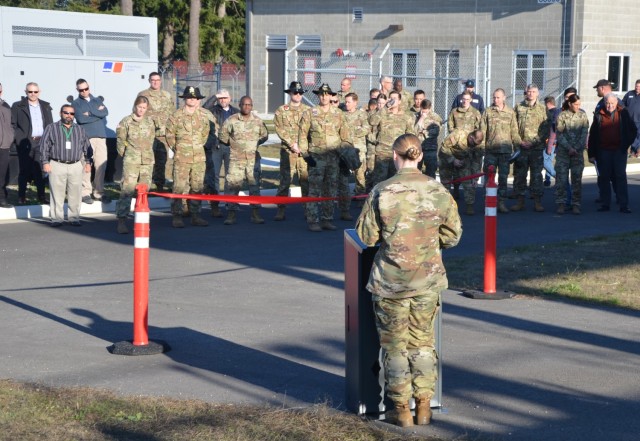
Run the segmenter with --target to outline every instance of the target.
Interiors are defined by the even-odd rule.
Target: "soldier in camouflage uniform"
[[[240,101],[240,112],[229,117],[225,122],[220,132],[219,140],[222,144],[230,146],[230,162],[229,173],[226,179],[226,189],[229,195],[238,195],[244,182],[248,183],[250,196],[260,196],[260,184],[255,173],[256,149],[268,139],[268,131],[263,121],[252,113],[253,105],[252,99],[247,96],[243,96]],[[238,203],[228,203],[227,208],[227,217],[224,222],[225,225],[231,225],[236,223],[237,219],[236,215],[239,207]],[[264,220],[259,214],[260,205],[252,204],[251,223],[263,224]]]
[[[297,174],[302,196],[308,196],[309,186],[307,165],[302,156],[298,144],[298,136],[300,120],[303,112],[310,108],[302,102],[302,97],[305,92],[302,87],[300,82],[295,81],[284,91],[290,95],[290,102],[279,107],[276,111],[274,117],[275,130],[281,140],[280,161],[280,181],[277,192],[277,196],[289,196],[290,185],[295,175]],[[285,219],[285,205],[278,205],[278,210],[274,220],[281,221]]]
[[[354,147],[357,149],[361,165],[355,172],[355,194],[361,195],[366,193],[365,170],[366,172],[366,137],[370,131],[367,112],[362,109],[358,109],[358,95],[355,93],[348,93],[345,98],[345,105],[346,111],[344,115]],[[340,180],[338,194],[341,197],[339,201],[339,207],[341,211],[341,219],[349,221],[353,220],[350,211],[351,199],[349,191],[349,180],[347,176],[342,176]]]
[[[536,212],[544,212],[541,200],[544,191],[542,173],[544,163],[543,154],[550,128],[545,105],[537,100],[539,93],[538,87],[534,84],[529,84],[526,89],[526,99],[516,106],[515,111],[521,140],[520,153],[514,164],[514,192],[518,200],[517,204],[511,207],[511,211],[519,211],[525,208],[525,193],[528,173],[530,175],[530,190],[534,199],[534,208]]]
[[[476,108],[472,106],[472,93],[466,90],[461,94],[460,103],[461,105],[450,112],[447,123],[448,132],[450,133],[457,129],[461,129],[468,134],[480,128],[481,120],[481,114]],[[473,151],[473,154],[470,158],[471,163],[470,168],[472,174],[480,171],[482,164],[482,150]],[[451,169],[452,164],[445,163],[440,163],[440,170],[441,174],[445,173],[450,175],[455,172]],[[456,201],[459,197],[459,184],[454,184],[453,194]],[[445,170],[448,166],[451,170]]]
[[[173,167],[173,163],[172,154],[166,143],[165,129],[167,120],[176,109],[170,94],[161,88],[162,82],[160,74],[156,72],[151,72],[148,77],[150,85],[148,89],[142,91],[137,95],[147,97],[150,106],[147,110],[146,117],[154,119],[157,127],[156,136],[153,147],[155,158],[155,164],[153,172],[153,181],[156,185],[157,191],[162,191],[166,181],[172,179]]]
[[[558,214],[564,214],[566,197],[566,183],[571,172],[572,214],[580,214],[582,177],[584,166],[584,157],[583,153],[586,146],[589,128],[589,122],[586,113],[580,109],[580,96],[573,94],[569,98],[564,105],[568,108],[561,112],[556,121],[556,129],[557,139],[555,170],[556,174],[555,197]]]
[[[351,87],[352,83],[350,78],[345,77],[341,80],[340,89],[336,94],[336,96],[339,102],[338,106],[341,110],[345,110],[345,99],[347,95],[352,92]]]
[[[200,99],[205,98],[200,93],[199,88],[188,86],[180,97],[185,100],[185,106],[174,113],[169,119],[166,126],[166,136],[168,145],[174,153],[173,188],[173,194],[199,194],[203,193],[206,162],[204,146],[210,132],[210,118],[200,106]],[[200,217],[201,201],[197,200],[189,200],[189,205],[191,216],[191,224],[197,226],[207,226],[208,222]],[[183,228],[182,211],[182,199],[174,199],[172,203],[172,225],[176,228]]]
[[[401,79],[396,79],[394,82],[394,90],[400,94],[401,98],[401,104],[400,109],[405,112],[413,116],[416,114],[411,110],[413,103],[413,96],[410,92],[403,88],[403,83]]]
[[[345,118],[343,112],[330,104],[330,100],[335,94],[327,84],[322,84],[318,90],[313,91],[319,98],[319,105],[303,112],[300,127],[298,142],[299,148],[304,156],[310,156],[309,173],[309,197],[336,197],[337,191],[339,166],[337,150],[344,143],[352,144]],[[318,232],[324,230],[333,230],[337,229],[331,222],[333,220],[334,204],[332,200],[319,203],[306,203],[306,215],[309,231]]]
[[[117,151],[119,156],[123,157],[123,177],[119,199],[116,206],[116,216],[118,220],[117,230],[121,235],[129,232],[125,222],[130,211],[131,201],[135,188],[138,183],[146,184],[150,188],[154,161],[154,153],[153,148],[157,126],[155,120],[147,116],[149,101],[145,96],[138,96],[134,103],[133,113],[121,120],[116,129],[117,139]]]
[[[397,424],[403,427],[412,426],[414,422],[409,409],[409,398],[415,397],[417,424],[429,424],[431,416],[430,405],[437,377],[437,355],[435,347],[434,322],[440,306],[441,291],[447,288],[447,279],[440,249],[456,246],[462,234],[461,222],[455,201],[447,190],[435,180],[421,173],[416,167],[422,153],[419,139],[413,135],[402,135],[393,144],[394,158],[398,171],[395,176],[375,186],[368,198],[356,224],[357,234],[368,247],[382,242],[375,256],[366,290],[372,293],[377,329],[384,355],[383,361],[387,396],[395,404]]]
[[[479,129],[468,133],[463,129],[456,128],[445,139],[439,153],[441,162],[448,165],[441,169],[440,177],[441,181],[446,188],[450,187],[449,183],[453,180],[474,174],[474,167],[476,167],[474,160],[477,156],[482,156],[482,150],[481,146],[483,139],[483,132]],[[464,198],[466,206],[466,214],[470,216],[474,214],[476,180],[464,180],[462,184],[464,191]]]
[[[370,116],[369,122],[377,136],[375,148],[375,163],[369,184],[373,186],[385,180],[394,175],[396,171],[393,160],[392,147],[395,140],[400,136],[404,134],[415,134],[415,118],[409,115],[402,110],[403,106],[400,92],[394,91],[390,95],[389,100],[384,108]],[[366,166],[369,170],[370,165]],[[367,161],[371,161],[370,157]]]
[[[492,105],[484,111],[481,122],[481,129],[484,134],[484,172],[487,173],[489,166],[494,166],[498,175],[498,195],[499,199],[498,212],[507,214],[509,211],[505,204],[507,197],[507,181],[510,170],[509,160],[514,151],[521,144],[515,113],[511,108],[506,105],[506,96],[504,90],[500,88],[494,91]]]
[[[413,115],[417,115],[420,112],[421,108],[422,101],[426,99],[426,95],[424,91],[420,89],[419,89],[414,92],[413,99],[413,103],[410,109],[411,113],[413,113]]]
[[[424,163],[424,173],[429,176],[435,179],[438,166],[438,138],[442,124],[442,118],[432,110],[432,105],[429,100],[423,99],[420,104],[419,113],[416,114],[416,121],[415,130],[421,142],[423,154],[423,159],[418,166],[421,171]]]

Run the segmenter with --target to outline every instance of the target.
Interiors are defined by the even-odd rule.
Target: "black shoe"
[[[70,225],[76,227],[80,227],[81,225],[80,221],[76,221],[78,220],[70,222]]]
[[[631,212],[631,210],[627,207],[620,207],[620,211],[621,213],[630,214]]]
[[[14,206],[13,205],[8,203],[9,202],[0,202],[0,208],[14,208]]]
[[[603,212],[610,211],[610,207],[604,205],[600,207],[596,210],[599,212]]]
[[[102,203],[107,204],[108,204],[112,201],[111,200],[108,196],[104,195],[99,199]]]
[[[40,204],[43,205],[47,205],[49,204],[49,200],[44,196],[38,198]]]
[[[599,197],[593,202],[597,203],[601,203],[602,201],[603,200]]]
[[[55,222],[55,221],[50,224],[51,227],[57,228],[62,226],[62,223],[60,222]]]
[[[18,204],[23,205],[27,204],[26,203],[26,198],[24,197],[20,197],[18,201]]]
[[[92,197],[88,195],[89,196],[86,196],[82,197],[82,203],[89,204],[93,204],[94,201],[93,201]]]

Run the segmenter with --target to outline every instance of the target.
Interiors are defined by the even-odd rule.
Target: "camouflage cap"
[[[323,83],[319,88],[318,90],[314,90],[313,93],[317,95],[326,94],[328,94],[334,96],[338,93],[332,91],[329,85],[325,83]]]
[[[188,86],[184,89],[184,90],[183,94],[178,97],[181,98],[185,98],[183,99],[191,98],[202,99],[206,97],[202,96],[198,87]]]
[[[303,90],[301,83],[297,81],[293,81],[292,83],[291,81],[289,88],[283,91],[286,93],[290,93],[294,92],[305,93],[305,90]]]

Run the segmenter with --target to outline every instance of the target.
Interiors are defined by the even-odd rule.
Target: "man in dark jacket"
[[[0,84],[0,208],[12,208],[13,206],[8,203],[7,198],[8,194],[6,189],[6,185],[9,177],[8,174],[9,164],[10,148],[14,141],[14,131],[11,124],[11,108],[2,98],[2,93],[3,91],[2,84]]]
[[[614,175],[615,188],[620,206],[620,213],[632,213],[628,207],[628,198],[626,168],[627,162],[627,150],[634,142],[637,132],[636,126],[629,114],[627,109],[618,103],[618,99],[615,94],[610,93],[604,96],[604,108],[599,109],[594,115],[594,119],[589,132],[588,153],[589,161],[595,164],[599,172],[598,180],[601,202],[600,212],[609,211],[611,199],[611,188],[609,184]]]
[[[38,201],[43,204],[48,203],[45,194],[45,181],[43,177],[40,162],[40,140],[46,126],[53,122],[52,109],[49,103],[39,99],[40,89],[37,83],[31,82],[26,85],[25,92],[27,96],[12,104],[11,111],[11,123],[13,127],[19,162],[18,191],[19,204],[26,204],[26,190],[28,182],[32,180],[36,183]]]
[[[217,142],[217,133],[215,141],[211,142],[208,141],[206,147],[211,149],[211,153],[212,167],[208,166],[205,175],[205,190],[207,193],[220,194],[220,190],[219,186],[221,169],[224,163],[225,175],[226,177],[229,171],[230,155],[230,147]],[[208,104],[204,107],[212,112],[217,122],[217,126],[220,131],[224,123],[230,116],[239,112],[239,110],[231,105],[231,100],[229,92],[225,89],[221,89],[216,94],[216,98],[215,105]],[[213,217],[222,217],[218,202],[211,202],[211,213]]]

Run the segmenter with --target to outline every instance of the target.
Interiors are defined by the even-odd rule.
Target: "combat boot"
[[[316,232],[322,232],[322,227],[321,229],[320,225],[316,222],[312,223],[309,223],[308,226],[309,231]]]
[[[466,208],[465,213],[467,215],[474,215],[475,213],[473,204],[466,204]]]
[[[414,425],[413,417],[411,414],[409,403],[394,403],[395,407],[390,416],[390,421],[401,427],[410,427]]]
[[[415,398],[416,406],[416,412],[415,410],[416,418],[416,424],[421,425],[427,425],[431,423],[432,412],[430,406],[430,398],[426,397],[422,397],[418,398]]]
[[[182,217],[184,217],[180,214],[174,214],[172,217],[172,226],[175,228],[184,228],[184,223]]]
[[[580,207],[576,205],[573,205],[572,208],[572,214],[576,215],[580,215],[581,213]]]
[[[224,222],[225,225],[232,225],[236,223],[236,211],[234,210],[230,210],[227,212],[227,216]]]
[[[126,218],[118,218],[117,231],[120,234],[128,234],[129,232],[128,228],[126,224]]]
[[[257,224],[263,224],[265,223],[264,219],[260,216],[259,212],[259,208],[253,208],[252,211],[251,218],[251,222]]]
[[[219,218],[223,217],[218,204],[211,204],[211,217],[215,218]]]
[[[543,205],[542,205],[540,196],[534,196],[534,211],[539,212],[543,212],[545,211]]]
[[[519,211],[524,210],[525,206],[525,197],[523,196],[518,196],[518,201],[515,205],[510,208],[510,210],[515,212]]]
[[[192,215],[191,220],[191,225],[196,226],[207,226],[210,224],[205,220],[197,213]]]
[[[354,219],[348,210],[342,210],[341,213],[340,219],[343,220],[347,221],[351,221]]]
[[[274,218],[275,221],[281,221],[285,220],[285,207],[283,206],[279,206],[275,217]]]
[[[564,204],[558,204],[557,207],[556,214],[561,215],[563,215],[565,212],[565,208]]]
[[[321,229],[326,230],[330,230],[332,231],[337,229],[338,228],[334,225],[328,220],[322,220],[320,224]]]
[[[509,213],[509,210],[506,205],[504,200],[499,200],[498,208],[498,212],[501,213],[505,214]]]

